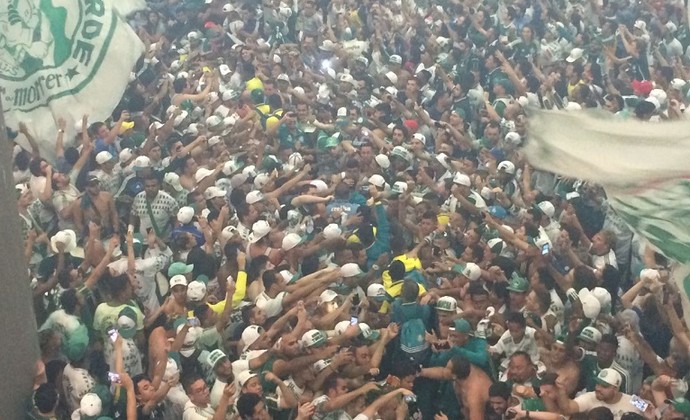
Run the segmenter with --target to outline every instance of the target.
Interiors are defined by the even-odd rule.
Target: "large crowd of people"
[[[690,332],[684,322],[678,291],[669,279],[670,262],[618,217],[600,186],[538,170],[539,162],[528,162],[520,148],[531,138],[528,123],[531,107],[578,112],[592,108],[615,119],[637,119],[656,123],[683,118],[690,87],[690,31],[683,1],[575,0],[263,0],[159,0],[128,19],[146,47],[118,106],[106,122],[84,117],[73,127],[57,115],[55,139],[33,139],[31,126],[23,123],[13,132],[16,193],[41,354],[27,411],[31,419],[214,419],[372,420],[377,419],[690,419],[687,375],[690,370]],[[39,142],[55,144],[48,157],[39,151]]]

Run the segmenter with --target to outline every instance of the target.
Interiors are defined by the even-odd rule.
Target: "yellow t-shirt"
[[[236,308],[246,296],[247,282],[247,274],[243,271],[239,271],[237,277],[236,284],[236,288],[234,293],[232,299],[233,308]],[[206,303],[214,312],[221,315],[225,308],[226,300],[225,299],[215,304]],[[188,316],[193,317],[193,311],[189,311]]]
[[[248,92],[252,92],[252,91],[257,89],[264,90],[264,86],[262,81],[257,77],[254,77],[246,82],[246,89]]]
[[[394,283],[388,270],[385,270],[382,274],[383,285],[386,293],[392,297],[398,297],[401,293],[404,281],[398,281]],[[416,269],[422,271],[421,259],[417,258],[409,258],[405,253],[394,258],[393,261],[402,261],[405,267],[405,273]],[[384,302],[379,313],[387,313],[390,306],[388,302]],[[425,295],[426,291],[424,286],[420,284],[419,287],[419,296]]]

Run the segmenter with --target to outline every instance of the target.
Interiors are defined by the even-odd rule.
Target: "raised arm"
[[[29,143],[31,148],[32,158],[40,158],[40,150],[36,141],[29,131],[25,123],[21,122],[19,124],[19,132],[24,135]]]

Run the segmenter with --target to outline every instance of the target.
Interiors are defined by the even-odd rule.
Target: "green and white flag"
[[[61,117],[72,123],[80,120],[87,113],[91,122],[105,119],[118,103],[128,83],[132,68],[143,52],[143,44],[123,17],[136,10],[145,7],[144,0],[0,0],[0,97],[2,101],[7,125],[16,128],[20,121],[25,122],[35,135],[42,150],[49,156],[54,153],[55,127],[57,118]]]
[[[690,122],[647,123],[634,120],[616,120],[601,118],[597,115],[584,112],[542,111],[533,116],[530,122],[530,139],[525,151],[530,162],[534,167],[568,177],[590,181],[600,185],[605,189],[609,202],[618,215],[667,257],[679,263],[673,273],[673,278],[680,290],[686,292],[682,296],[683,307],[686,321],[690,321],[690,183]]]

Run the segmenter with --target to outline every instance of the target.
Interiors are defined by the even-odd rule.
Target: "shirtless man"
[[[101,190],[98,176],[90,175],[87,180],[85,192],[77,201],[73,210],[74,221],[78,232],[85,236],[85,228],[90,222],[94,222],[101,227],[102,237],[105,238],[115,235],[119,235],[119,222],[114,200],[112,194]]]
[[[569,356],[566,351],[565,344],[561,341],[555,341],[551,347],[548,357],[543,357],[542,360],[544,360],[548,371],[557,374],[559,378],[561,378],[566,387],[566,391],[568,395],[572,395],[576,390],[579,379],[580,370],[577,364]]]
[[[492,382],[488,375],[481,369],[471,364],[468,360],[461,356],[457,355],[450,360],[446,366],[442,368],[438,367],[422,369],[420,376],[426,377],[439,380],[452,380],[456,395],[463,408],[465,418],[469,420],[485,420],[485,409],[489,400],[489,389]]]

